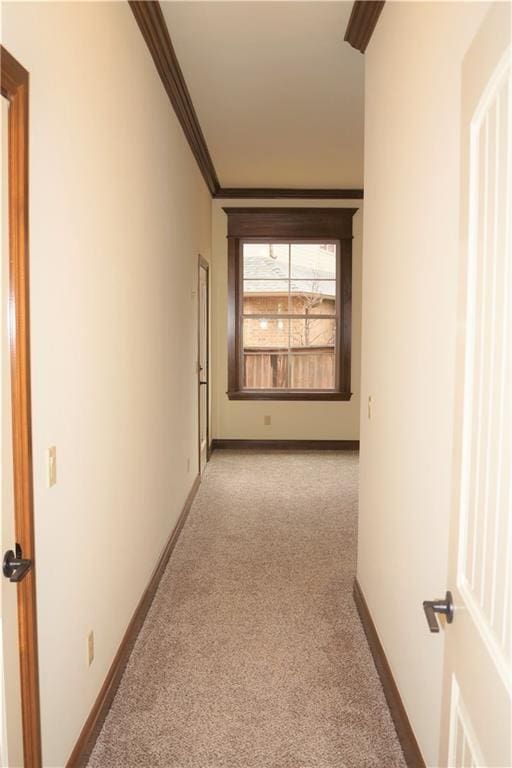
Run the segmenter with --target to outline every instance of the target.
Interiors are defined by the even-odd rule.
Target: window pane
[[[336,321],[328,319],[316,320],[291,320],[291,351],[289,359],[289,366],[290,388],[303,389],[334,389],[336,384],[335,373],[335,361]]]
[[[290,387],[296,389],[310,389],[327,390],[335,388],[335,353],[334,348],[305,349],[300,352],[293,351],[289,356]]]
[[[294,350],[298,348],[312,348],[325,347],[334,349],[336,340],[336,323],[334,319],[309,319],[303,320],[291,319],[290,347]]]
[[[291,314],[330,314],[334,315],[336,311],[336,281],[298,280],[291,280]]]
[[[244,314],[279,314],[288,312],[289,304],[288,292],[289,288],[289,280],[244,280],[244,293],[243,310]]]
[[[320,280],[336,279],[336,248],[331,244],[319,244],[303,243],[291,245],[291,277],[296,278]]]
[[[275,279],[288,278],[289,274],[289,245],[285,243],[274,244],[264,243],[251,244],[245,243],[243,246],[243,277],[246,279]]]
[[[289,341],[289,327],[290,321],[286,319],[281,320],[262,317],[257,319],[243,319],[243,348],[268,348],[287,349]]]
[[[268,319],[263,317],[259,319],[244,319],[243,324],[244,389],[259,389],[288,388],[288,362],[289,320]]]
[[[283,389],[288,388],[288,352],[285,350],[277,351],[244,351],[244,383],[243,385],[245,389]]]

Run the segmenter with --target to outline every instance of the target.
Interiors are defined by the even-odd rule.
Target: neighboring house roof
[[[268,280],[288,280],[288,257],[284,258],[279,255],[274,258],[265,253],[253,254],[244,251],[244,280],[251,280],[250,290],[245,293],[249,295],[255,295],[282,294],[287,292],[283,287]],[[323,295],[327,298],[335,299],[335,285],[332,272],[318,268],[316,261],[318,251],[317,247],[308,254],[303,248],[301,252],[301,263],[294,262],[292,270],[293,276],[290,282],[291,293]],[[261,279],[264,275],[268,279]],[[299,282],[304,279],[308,282]]]

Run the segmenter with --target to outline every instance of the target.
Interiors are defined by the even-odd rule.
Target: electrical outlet
[[[266,426],[270,426],[271,424],[271,416],[269,415],[265,415],[264,418],[264,425]]]
[[[94,660],[94,632],[92,629],[87,636],[87,661],[89,668]]]
[[[47,484],[49,488],[55,485],[57,481],[56,456],[56,447],[52,445],[47,451]]]

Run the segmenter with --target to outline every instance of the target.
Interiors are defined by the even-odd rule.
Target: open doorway
[[[199,473],[203,473],[208,460],[209,448],[209,264],[203,257],[199,256],[198,267],[198,376],[199,420]]]

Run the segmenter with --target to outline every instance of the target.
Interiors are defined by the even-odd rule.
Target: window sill
[[[243,390],[239,391],[226,392],[229,400],[263,400],[267,401],[271,400],[282,401],[350,401],[352,393],[348,392],[326,391],[305,391],[251,390]]]

